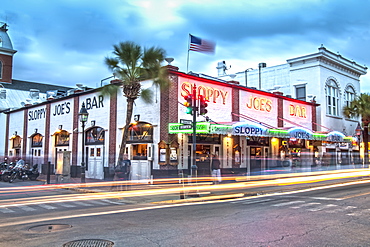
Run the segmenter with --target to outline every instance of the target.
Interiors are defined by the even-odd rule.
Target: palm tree
[[[363,127],[363,137],[365,153],[365,164],[369,164],[368,143],[368,128],[370,121],[370,94],[366,93],[362,93],[361,95],[357,97],[351,102],[349,106],[345,106],[343,109],[343,113],[346,117],[350,118],[357,117],[361,116],[361,119]]]
[[[113,45],[114,49],[113,53],[116,57],[112,58],[105,58],[105,62],[108,67],[123,83],[123,94],[127,99],[126,123],[123,129],[123,134],[119,154],[118,161],[122,160],[125,152],[125,149],[128,136],[128,129],[131,122],[133,112],[133,108],[135,100],[140,97],[145,101],[143,102],[152,103],[152,91],[149,89],[142,89],[141,81],[152,79],[154,85],[158,86],[162,89],[166,88],[169,84],[167,69],[161,65],[165,58],[165,51],[161,48],[156,47],[144,48],[132,42],[128,41],[126,42],[122,42],[117,45]]]

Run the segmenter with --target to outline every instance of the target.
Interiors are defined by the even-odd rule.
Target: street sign
[[[181,130],[188,129],[192,129],[192,125],[190,124],[183,124],[185,125],[180,125],[179,128]]]
[[[192,125],[192,121],[190,120],[184,119],[180,119],[180,123],[183,124],[188,125]]]

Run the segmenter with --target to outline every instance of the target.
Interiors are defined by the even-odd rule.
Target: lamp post
[[[85,183],[85,169],[86,171],[85,162],[85,125],[88,119],[88,117],[89,113],[88,113],[84,103],[83,101],[82,106],[79,112],[79,119],[82,125],[82,152],[81,171],[81,183]]]
[[[248,82],[247,84],[248,80],[247,81],[248,77],[247,79],[247,73],[252,70],[253,70],[253,68],[249,68],[245,70],[245,85],[248,86]]]

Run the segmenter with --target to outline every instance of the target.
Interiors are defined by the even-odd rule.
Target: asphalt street
[[[110,241],[116,246],[367,246],[370,239],[368,235],[370,207],[369,199],[370,191],[368,181],[359,179],[347,185],[333,186],[324,185],[316,188],[295,189],[288,192],[278,192],[232,199],[197,202],[152,203],[130,204],[118,199],[101,199],[73,200],[67,202],[41,203],[6,208],[12,211],[0,211],[1,219],[0,230],[3,235],[0,246],[60,246],[71,241],[96,239]]]

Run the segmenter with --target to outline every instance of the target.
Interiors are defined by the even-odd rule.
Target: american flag
[[[190,43],[189,50],[194,51],[205,53],[214,53],[215,49],[215,43],[211,41],[205,40],[197,37],[190,34]]]

